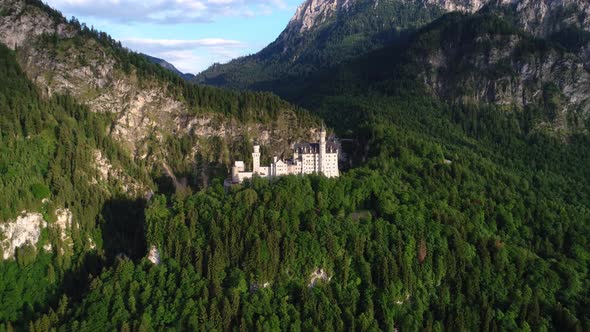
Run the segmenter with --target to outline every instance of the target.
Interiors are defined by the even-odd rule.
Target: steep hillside
[[[319,123],[277,97],[266,93],[236,93],[213,88],[190,85],[176,75],[157,65],[150,62],[141,55],[127,51],[105,33],[94,31],[76,21],[67,21],[57,12],[37,1],[11,0],[1,0],[0,41],[16,51],[17,58],[27,75],[48,97],[58,93],[71,95],[95,112],[109,114],[113,119],[108,133],[126,147],[133,157],[148,164],[160,166],[165,163],[180,164],[179,160],[170,160],[173,153],[183,160],[184,166],[173,171],[183,172],[195,164],[194,159],[199,156],[226,166],[232,154],[243,153],[236,147],[236,143],[253,138],[258,139],[273,152],[281,153],[289,148],[289,139],[305,138],[313,134],[309,129]],[[178,150],[176,138],[184,138],[182,149]]]
[[[523,32],[509,20],[493,11],[484,11],[477,14],[448,14],[418,31],[405,42],[379,50],[365,56],[332,69],[319,72],[315,77],[292,82],[290,86],[279,84],[279,92],[291,100],[318,111],[326,118],[339,122],[347,118],[352,119],[347,128],[358,122],[354,115],[368,117],[361,110],[349,111],[350,105],[325,109],[325,101],[337,96],[350,97],[361,95],[397,95],[402,91],[413,94],[419,91],[450,104],[491,105],[499,107],[505,111],[522,115],[528,112],[534,113],[534,128],[541,128],[566,134],[580,130],[587,131],[590,114],[590,71],[579,47],[590,40],[590,34],[579,30],[570,30],[565,34],[553,35],[548,39],[540,39]]]
[[[195,82],[242,89],[273,90],[275,80],[289,77],[302,78],[314,73],[319,69],[326,68],[384,46],[396,40],[403,39],[408,32],[431,21],[443,13],[437,6],[419,4],[414,2],[394,1],[354,0],[344,2],[307,0],[299,8],[285,29],[276,40],[257,54],[237,59],[223,65],[217,64],[197,75]]]
[[[33,314],[32,308],[39,308],[54,300],[57,289],[64,289],[65,279],[74,288],[87,272],[86,262],[93,261],[91,269],[100,268],[98,257],[106,258],[121,253],[135,258],[145,252],[145,241],[141,238],[140,209],[144,198],[155,186],[146,169],[139,168],[118,143],[105,133],[111,119],[103,114],[93,113],[69,96],[55,94],[50,98],[43,98],[36,87],[26,76],[17,62],[15,53],[0,43],[0,300],[3,304],[0,313],[0,321],[21,321]]]
[[[489,104],[503,107],[506,111],[535,107],[547,116],[539,120],[536,127],[566,134],[576,130],[585,130],[590,113],[588,82],[590,75],[590,4],[582,1],[548,1],[400,1],[380,2],[371,7],[361,7],[361,2],[334,3],[326,8],[326,3],[305,2],[299,9],[285,30],[276,41],[258,54],[248,58],[236,60],[237,72],[231,70],[231,65],[213,67],[210,72],[229,70],[219,77],[241,78],[240,71],[249,70],[248,78],[254,80],[248,88],[273,91],[287,99],[310,109],[318,110],[320,101],[328,95],[345,95],[364,85],[364,90],[379,90],[400,80],[449,103]],[[327,55],[325,45],[310,37],[319,31],[330,30],[323,40],[334,45],[339,43],[336,26],[358,23],[357,19],[344,19],[351,15],[357,18],[370,13],[381,15],[380,7],[385,5],[414,10],[415,15],[421,14],[424,21],[446,11],[463,10],[464,15],[448,15],[412,31],[405,30],[404,38],[395,38],[381,44],[382,48],[368,53],[369,48],[355,51],[356,59],[327,61],[321,65],[309,66],[311,58],[304,56],[287,60],[291,47],[303,53],[308,52],[315,57]],[[403,11],[391,11],[391,22],[406,17]],[[309,67],[305,73],[288,73],[289,69],[304,65]],[[374,28],[366,24],[360,26],[359,31],[369,35]],[[336,109],[321,115],[325,117],[340,116],[341,110]],[[309,44],[289,44],[298,35]],[[248,62],[253,58],[260,67],[250,66]],[[389,27],[383,31],[395,32],[395,28]],[[282,45],[284,52],[278,52],[278,45]]]
[[[522,29],[539,37],[546,37],[567,27],[575,27],[587,31],[590,27],[590,5],[584,0],[529,0],[523,1],[501,0],[395,0],[377,1],[369,0],[331,1],[308,0],[301,4],[285,29],[276,40],[257,54],[238,59],[223,65],[218,64],[197,75],[196,82],[242,89],[250,89],[276,91],[277,79],[297,79],[306,77],[320,69],[326,68],[403,39],[408,33],[450,11],[459,11],[473,13],[486,7],[499,7]]]

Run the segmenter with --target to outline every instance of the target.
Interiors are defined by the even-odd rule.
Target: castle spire
[[[260,168],[260,145],[259,147],[258,143],[254,143],[253,147],[253,151],[252,155],[253,161],[252,172],[254,173],[258,173]]]
[[[326,133],[324,123],[322,120],[322,126],[320,130],[319,152],[318,165],[319,166],[317,171],[320,173],[325,174],[325,164],[326,142]]]

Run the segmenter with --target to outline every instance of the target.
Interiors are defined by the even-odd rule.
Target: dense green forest
[[[398,90],[398,95],[342,97],[341,104],[361,105],[368,116],[356,132],[368,147],[367,162],[336,179],[287,177],[271,182],[257,180],[225,192],[220,183],[193,195],[155,196],[146,211],[146,242],[158,248],[164,259],[161,265],[123,259],[92,281],[88,294],[78,301],[65,298],[33,323],[31,329],[43,330],[48,326],[88,331],[101,327],[126,330],[196,329],[333,330],[423,329],[428,330],[588,330],[590,326],[588,265],[590,261],[590,248],[587,237],[590,223],[588,157],[589,139],[586,135],[571,136],[567,144],[542,132],[527,132],[543,109],[510,114],[493,107],[449,106],[423,94],[412,94]],[[311,274],[318,269],[324,269],[330,279],[309,287]]]
[[[94,164],[94,151],[99,150],[115,164],[120,166],[139,181],[150,184],[149,175],[129,160],[128,155],[105,134],[109,117],[92,113],[68,96],[55,96],[47,100],[40,97],[38,91],[26,77],[16,62],[15,53],[0,44],[0,220],[14,219],[21,210],[42,212],[46,221],[53,222],[55,208],[66,207],[74,213],[77,230],[72,232],[73,249],[64,246],[58,234],[50,230],[43,230],[42,242],[53,244],[54,252],[63,249],[64,255],[48,254],[27,246],[17,252],[17,260],[0,263],[0,321],[23,321],[48,304],[60,286],[59,280],[69,280],[73,286],[77,285],[73,271],[98,268],[88,263],[87,242],[88,237],[95,239],[101,250],[111,250],[112,243],[126,243],[123,252],[134,254],[133,232],[122,235],[111,225],[122,220],[129,222],[128,227],[137,227],[129,217],[138,212],[124,210],[132,206],[118,205],[112,200],[117,197],[127,197],[115,183],[102,183],[100,187],[91,183],[99,177]],[[103,243],[102,238],[103,232],[114,236]]]
[[[370,130],[371,157],[366,166],[349,171],[339,179],[286,177],[272,182],[257,180],[226,193],[220,185],[186,197],[155,196],[146,212],[146,235],[148,243],[155,245],[166,259],[161,265],[122,260],[91,283],[90,293],[79,303],[54,309],[34,323],[35,328],[58,326],[70,329],[91,330],[101,327],[135,330],[163,329],[364,330],[418,329],[433,330],[587,330],[590,326],[588,283],[590,212],[586,171],[555,170],[529,160],[526,155],[513,158],[516,168],[498,164],[484,142],[468,138],[460,126],[447,122],[450,139],[436,140],[414,129],[394,125],[380,126]],[[567,158],[589,149],[586,141],[563,146],[547,137],[542,146],[528,143],[548,161]],[[324,268],[330,279],[309,287],[311,272]],[[581,164],[587,164],[588,153],[579,157]],[[569,189],[574,181],[582,182],[576,190]],[[506,150],[516,147],[511,143],[505,143]],[[480,121],[489,125],[492,119]],[[520,169],[519,162],[529,167]]]

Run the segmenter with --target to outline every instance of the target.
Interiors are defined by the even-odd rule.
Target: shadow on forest
[[[145,213],[146,201],[142,199],[115,198],[107,201],[103,206],[100,217],[100,225],[103,241],[103,247],[107,260],[112,262],[115,257],[122,254],[133,260],[138,260],[145,256],[147,252],[147,246],[145,234]]]
[[[46,294],[45,300],[41,303],[24,303],[17,321],[13,322],[17,330],[26,330],[28,322],[38,319],[40,313],[47,313],[50,308],[56,308],[63,295],[67,295],[70,301],[79,301],[89,288],[92,279],[100,274],[103,268],[111,266],[119,255],[125,255],[136,262],[147,255],[147,247],[145,233],[145,213],[146,201],[142,199],[134,199],[116,198],[105,202],[98,216],[99,225],[102,234],[104,254],[93,250],[86,252],[80,257],[74,259],[73,266],[64,271],[57,285]]]

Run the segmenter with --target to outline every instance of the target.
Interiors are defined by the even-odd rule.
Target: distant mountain
[[[276,40],[257,54],[237,59],[223,65],[217,64],[197,75],[195,81],[201,83],[234,88],[277,91],[277,80],[305,78],[321,70],[403,40],[418,28],[434,20],[446,12],[455,11],[473,13],[487,7],[500,8],[498,14],[504,15],[524,31],[539,37],[545,37],[567,28],[586,30],[590,29],[590,3],[582,0],[527,0],[523,1],[505,0],[351,0],[344,1],[330,0],[308,0],[301,4],[285,29]]]
[[[443,14],[442,10],[436,6],[403,1],[352,0],[348,1],[328,0],[308,0],[301,5],[285,29],[276,40],[257,54],[240,58],[223,65],[215,65],[197,75],[195,82],[213,85],[244,89],[272,90],[274,80],[285,77],[306,77],[318,71],[390,44],[394,41],[405,38],[409,32],[429,22]]]
[[[365,2],[361,0],[354,2],[307,1],[301,5],[287,27],[273,43],[257,54],[212,67],[196,77],[198,81],[210,84],[238,88],[272,91],[291,101],[312,109],[319,107],[316,100],[325,100],[327,95],[349,95],[359,90],[380,89],[395,80],[401,79],[446,102],[500,105],[506,109],[522,109],[536,104],[550,114],[545,123],[549,128],[570,131],[586,127],[590,112],[590,3],[575,0],[511,1],[405,1]],[[369,43],[347,44],[353,33],[357,36],[372,36]],[[464,14],[443,16],[445,11],[458,11]],[[324,117],[339,116],[326,113]]]
[[[165,60],[145,54],[141,54],[150,61],[161,66],[162,67],[169,70],[178,75],[186,80],[191,80],[195,78],[195,75],[194,75],[190,73],[183,73],[179,70],[173,65]]]
[[[588,45],[590,34],[582,30],[568,29],[544,39],[537,38],[523,31],[509,20],[493,10],[486,10],[473,14],[449,13],[418,31],[406,41],[383,48],[306,78],[277,80],[275,86],[277,91],[291,101],[318,112],[329,124],[352,128],[373,116],[363,107],[353,107],[357,100],[368,98],[367,104],[377,105],[390,103],[389,96],[420,95],[432,97],[450,105],[469,105],[473,107],[493,106],[518,116],[529,116],[525,131],[541,129],[562,134],[590,130],[590,67],[583,51]]]

